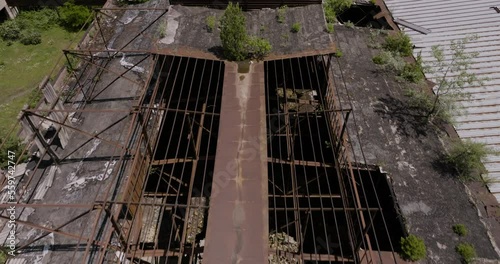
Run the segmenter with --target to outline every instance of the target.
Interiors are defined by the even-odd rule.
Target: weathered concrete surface
[[[344,55],[333,66],[335,74],[335,84],[341,94],[341,100],[344,107],[352,106],[354,114],[348,125],[355,158],[357,162],[365,162],[382,166],[392,179],[394,190],[409,232],[423,237],[428,249],[428,259],[421,263],[460,263],[459,257],[454,248],[461,241],[471,242],[475,247],[480,258],[498,259],[498,255],[495,251],[487,235],[487,230],[481,221],[476,206],[471,203],[463,185],[436,165],[440,155],[444,150],[441,138],[447,136],[435,128],[417,122],[410,117],[404,115],[405,99],[403,92],[404,85],[395,81],[394,74],[380,72],[370,58],[379,52],[368,47],[369,29],[337,27],[335,31],[336,40]],[[452,232],[452,226],[459,223],[464,224],[470,229],[467,238],[460,238]]]
[[[238,73],[236,63],[226,63],[223,91],[220,127],[214,171],[214,178],[210,202],[205,249],[202,262],[210,264],[227,263],[267,263],[268,253],[268,186],[266,140],[265,124],[266,120],[264,73],[264,63],[251,64],[248,73]]]
[[[66,108],[83,108],[90,111],[74,115],[82,122],[71,124],[75,127],[91,134],[98,134],[102,138],[125,146],[132,140],[127,137],[132,118],[130,111],[142,93],[144,84],[150,73],[150,66],[153,61],[151,57],[145,60],[123,76],[129,79],[120,78],[107,88],[105,87],[112,82],[132,64],[138,63],[145,56],[141,55],[123,57],[121,53],[107,63],[104,59],[94,59],[95,63],[120,74],[104,70],[99,77],[93,78],[99,69],[95,66],[82,67],[77,73],[84,76],[80,81],[87,96],[97,96],[92,103],[84,104],[82,95],[78,91],[69,101],[75,102],[65,104]],[[54,148],[59,157],[70,156],[59,164],[52,185],[47,191],[44,199],[35,203],[48,204],[91,204],[96,200],[115,199],[113,192],[118,184],[124,180],[123,175],[127,175],[125,167],[121,172],[123,177],[113,177],[122,165],[117,162],[124,149],[102,141],[92,139],[86,135],[71,130],[69,145],[64,149]],[[26,259],[28,263],[50,263],[78,263],[83,260],[87,241],[57,234],[52,234],[28,247],[26,252],[17,256]],[[115,11],[116,19],[108,17],[102,21],[103,30],[110,49],[119,49],[125,45],[159,15],[162,11],[144,11],[129,10],[125,11]],[[76,208],[48,206],[36,209],[27,219],[31,222],[51,228],[57,227],[85,212],[87,208]],[[96,221],[99,210],[95,210],[60,229],[60,230],[74,235],[102,239],[104,234],[97,232],[92,236],[93,225]],[[143,39],[157,38],[156,32],[158,25],[155,24],[128,45],[126,49],[150,50],[154,42]],[[22,183],[29,194],[36,190],[37,184],[43,182],[49,171],[50,165],[46,158],[34,173],[32,181],[28,182],[26,177]],[[30,227],[20,225],[16,232],[21,245],[45,233],[44,231]],[[96,33],[90,44],[84,43],[81,48],[100,49],[104,48],[100,35]],[[143,6],[159,8],[166,7],[166,2],[158,0],[151,0]],[[26,195],[19,199],[19,203],[33,203],[34,195]],[[124,112],[96,112],[100,109],[122,109]],[[105,197],[105,191],[108,187],[111,191],[109,197]],[[75,80],[71,80],[69,85],[73,87]],[[97,229],[104,227],[100,223]],[[90,259],[89,263],[98,262]],[[19,214],[23,208],[18,208]],[[59,79],[58,84],[64,83]]]
[[[277,21],[277,10],[273,9],[267,9],[244,12],[247,19],[247,34],[260,37],[267,39],[272,46],[271,55],[282,55],[308,51],[323,51],[332,48],[332,43],[330,39],[330,35],[325,31],[325,22],[321,5],[311,5],[303,7],[287,8],[283,24]],[[188,7],[176,5],[170,7],[170,11],[167,15],[167,28],[165,38],[161,40],[158,46],[159,49],[179,49],[186,48],[214,54],[222,58],[222,52],[220,38],[220,29],[217,27],[210,33],[207,27],[206,18],[209,16],[216,16],[218,20],[222,17],[223,10],[200,7]],[[302,29],[297,33],[292,33],[291,28],[294,23],[299,23]],[[172,43],[172,36],[174,39]]]

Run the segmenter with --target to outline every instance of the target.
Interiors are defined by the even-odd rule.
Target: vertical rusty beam
[[[186,213],[186,218],[190,217],[189,216],[190,207],[191,203],[192,193],[198,162],[202,136],[204,119],[205,118],[206,104],[207,103],[203,103],[202,109],[202,113],[199,125],[195,148],[195,153],[196,157],[193,162],[191,176],[189,185],[187,202]],[[183,230],[182,235],[180,246],[181,248],[180,252],[184,252],[186,236],[188,235],[186,233],[187,229],[188,219],[185,219],[183,226]],[[183,258],[179,258],[178,264],[180,264]],[[191,246],[194,248],[194,245]]]

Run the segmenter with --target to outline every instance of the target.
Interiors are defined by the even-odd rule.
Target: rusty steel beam
[[[82,239],[92,243],[90,244],[101,245],[99,246],[106,244],[105,242],[93,240],[89,238],[62,231],[51,228],[49,228],[39,225],[27,221],[23,221],[19,219],[17,219],[15,224],[20,224],[29,227],[45,231],[56,234],[62,235],[70,238],[77,239]],[[11,218],[1,215],[0,214],[0,218],[7,220]]]
[[[322,167],[328,167],[326,168],[334,167],[334,165],[332,164],[319,162],[303,160],[291,160],[291,161],[279,159],[277,158],[268,158],[268,162],[284,164],[293,165],[307,166]]]
[[[122,74],[120,73],[105,67],[99,65],[95,63],[90,60],[86,59],[87,56],[85,56],[78,54],[74,53],[70,50],[63,50],[63,52],[68,53],[74,54],[74,55],[79,57],[85,61],[85,62],[90,64],[100,69],[114,74],[119,76]],[[139,86],[142,86],[142,84],[136,81],[125,76],[121,76],[121,78],[125,79]]]
[[[126,147],[117,142],[111,141],[113,140],[108,140],[104,138],[98,136],[82,130],[68,125],[60,122],[58,122],[49,118],[38,114],[33,112],[30,112],[23,110],[25,113],[36,116],[40,118],[44,119],[64,127],[69,128],[84,135],[88,136],[92,138],[98,139],[109,144],[119,148],[126,149]],[[97,134],[99,134],[103,132],[103,131],[99,133]]]
[[[125,71],[118,76],[116,77],[99,92],[89,100],[92,101],[96,99],[97,97],[98,96],[108,88],[113,85],[113,84],[127,73],[129,72],[135,67],[151,56],[149,54],[147,55]]]
[[[88,210],[74,217],[62,224],[53,229],[59,232],[59,228],[60,229],[64,227],[78,219],[90,213],[93,209],[89,210]],[[30,240],[23,245],[18,247],[17,250],[20,250],[28,246],[45,237],[51,233],[47,231],[46,233],[39,236],[35,238]]]

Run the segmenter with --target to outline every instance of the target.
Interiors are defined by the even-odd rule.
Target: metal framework
[[[50,228],[39,223],[18,220],[17,224],[44,231],[39,235],[20,243],[19,253],[36,251],[40,241],[52,233],[74,243],[64,251],[66,263],[121,263],[126,259],[134,263],[199,263],[202,257],[214,175],[213,171],[217,145],[219,127],[225,65],[220,61],[156,54],[143,50],[125,50],[129,45],[154,26],[168,10],[154,9],[159,15],[118,49],[107,49],[110,38],[100,21],[111,16],[107,12],[120,12],[124,9],[99,9],[95,21],[103,48],[87,47],[76,50],[66,49],[64,55],[78,57],[81,63],[78,71],[71,72],[74,78],[68,94],[58,96],[67,109],[55,109],[56,102],[46,109],[25,109],[20,118],[35,118],[41,122],[29,122],[33,130],[40,131],[44,121],[59,125],[55,135],[63,128],[70,130],[79,140],[64,149],[54,146],[57,136],[49,138],[37,132],[36,137],[42,140],[48,154],[37,158],[33,172],[19,177],[17,197],[24,197],[16,205],[22,213],[28,208],[39,210],[69,210],[67,219]],[[331,64],[335,59],[331,54],[265,62],[267,122],[269,225],[270,241],[281,235],[285,239],[279,243],[293,245],[286,249],[270,246],[270,255],[297,260],[301,263],[374,263],[385,260],[384,251],[394,252],[390,232],[386,222],[385,206],[379,201],[376,182],[369,169],[352,165],[352,146],[347,132],[351,106],[345,109],[336,98],[341,85],[334,85]],[[105,171],[112,171],[109,178],[86,195],[92,200],[84,203],[36,202],[33,198],[47,171],[47,162],[59,167],[86,161],[106,161]],[[110,91],[120,90],[124,84],[137,87],[137,96],[112,98]],[[74,120],[103,118],[104,129],[95,131]],[[97,142],[105,143],[111,148],[103,157],[84,150]],[[132,56],[135,62],[126,69],[117,70],[121,56]],[[134,69],[142,66],[147,74],[138,79]],[[63,122],[53,119],[47,113],[64,114]],[[129,102],[119,107],[114,101]],[[0,218],[6,219],[4,205]],[[77,222],[80,229],[69,228]],[[28,144],[23,153],[29,152]]]

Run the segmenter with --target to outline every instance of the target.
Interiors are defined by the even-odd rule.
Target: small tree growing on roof
[[[459,100],[468,98],[468,94],[464,92],[463,87],[470,85],[481,85],[486,79],[477,77],[475,73],[470,72],[472,65],[472,60],[478,56],[478,52],[465,52],[466,44],[477,39],[477,36],[468,36],[463,39],[451,42],[449,49],[445,49],[440,46],[432,46],[432,53],[433,60],[424,67],[426,74],[433,79],[436,84],[434,88],[435,97],[427,93],[414,91],[410,93],[410,104],[414,107],[420,107],[427,120],[431,121],[437,118],[447,122],[451,121],[452,113],[459,111],[460,109],[456,103]]]
[[[243,60],[247,57],[246,44],[247,39],[246,26],[246,19],[241,8],[237,2],[234,6],[230,1],[220,21],[220,25],[221,31],[220,36],[225,57],[230,60],[239,61]]]

